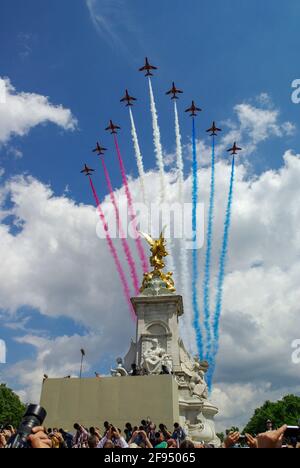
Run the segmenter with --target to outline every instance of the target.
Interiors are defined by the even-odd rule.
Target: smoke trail
[[[134,209],[133,202],[126,174],[125,166],[123,161],[118,143],[117,137],[118,136],[114,135],[114,140],[120,166],[122,177],[123,182],[128,203],[129,213],[130,217],[136,236],[135,242],[136,242],[137,249],[142,265],[143,272],[146,273],[148,272],[148,262],[141,240],[140,236],[137,231],[136,218],[136,214]]]
[[[128,285],[126,276],[119,259],[118,254],[111,238],[108,230],[108,226],[95,188],[91,178],[89,175],[89,180],[96,204],[98,212],[104,228],[107,242],[112,256],[114,260],[123,288],[125,297],[132,317],[134,321],[136,321],[136,317],[131,301],[130,296],[130,289]]]
[[[208,216],[207,239],[207,244],[205,266],[205,271],[203,287],[203,295],[204,317],[204,322],[206,333],[206,348],[205,359],[210,362],[211,346],[211,331],[210,308],[210,285],[211,255],[212,251],[213,229],[214,206],[215,198],[215,138],[213,135],[212,152],[211,182],[210,191],[209,213]]]
[[[185,309],[185,313],[183,317],[183,322],[184,332],[187,334],[186,338],[190,344],[195,340],[195,335],[192,324],[193,320],[192,303],[189,304],[189,278],[188,253],[185,239],[184,224],[183,226],[183,235],[180,241],[180,278],[182,293],[186,296],[185,302],[186,304]],[[181,205],[182,210],[184,210],[184,165],[183,158],[182,141],[180,129],[177,105],[176,100],[174,100],[175,129],[176,143],[177,168],[178,172],[178,200]]]
[[[178,194],[179,202],[183,204],[183,193],[184,173],[183,152],[182,150],[181,135],[178,115],[177,104],[175,99],[174,101],[175,124],[176,146],[177,163],[178,175]]]
[[[143,202],[146,206],[147,202],[146,192],[145,185],[145,173],[144,168],[143,159],[140,148],[138,138],[135,124],[131,107],[129,107],[129,112],[131,124],[132,134],[132,136],[134,147],[137,163],[138,171],[139,171],[141,190],[142,194]]]
[[[220,319],[222,310],[223,290],[225,275],[225,270],[228,250],[229,234],[231,222],[231,218],[233,195],[233,191],[235,172],[235,159],[233,155],[231,173],[230,184],[226,214],[224,226],[224,230],[221,254],[220,259],[220,267],[219,271],[217,287],[216,306],[213,324],[214,339],[213,354],[212,352],[211,367],[208,373],[208,385],[211,390],[213,375],[215,370],[216,362],[216,358],[218,353],[219,347],[219,339]]]
[[[195,120],[193,117],[193,130],[192,134],[193,154],[193,177],[192,200],[193,207],[192,210],[192,222],[193,238],[194,246],[192,252],[192,264],[193,268],[192,287],[192,295],[194,315],[194,319],[193,324],[195,331],[196,335],[196,339],[199,356],[202,361],[203,357],[203,345],[202,334],[200,324],[200,315],[198,299],[198,293],[197,289],[199,276],[198,262],[197,229],[197,214],[198,192],[198,167],[197,158],[196,139]]]
[[[139,281],[137,273],[136,267],[130,248],[129,244],[125,236],[120,216],[119,208],[116,199],[111,182],[111,181],[107,167],[103,158],[102,159],[102,163],[106,181],[110,195],[111,201],[113,205],[115,212],[122,245],[130,270],[135,292],[135,295],[139,295]]]
[[[163,156],[163,152],[161,142],[160,131],[158,123],[158,117],[154,97],[151,80],[149,77],[149,84],[150,98],[153,129],[154,145],[155,149],[156,157],[160,175],[161,193],[161,201],[164,202],[166,194],[165,183],[165,176]]]

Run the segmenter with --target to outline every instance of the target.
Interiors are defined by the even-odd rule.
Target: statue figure
[[[152,344],[151,348],[150,348],[143,353],[142,367],[146,370],[147,373],[152,375],[155,374],[161,374],[163,369],[161,367],[166,366],[171,373],[172,369],[169,369],[170,363],[170,356],[166,352],[164,348],[160,347],[159,343],[157,339],[150,340]]]
[[[165,264],[164,260],[169,254],[166,249],[166,241],[162,232],[158,240],[154,240],[149,234],[141,233],[151,247],[151,251],[152,255],[150,258],[150,264],[154,269],[152,272],[146,273],[144,275],[143,283],[140,292],[143,293],[147,289],[153,287],[153,281],[156,280],[160,281],[162,287],[170,293],[176,292],[175,284],[173,278],[173,273],[169,271],[166,275],[162,270],[165,268]]]
[[[201,361],[197,358],[191,358],[187,352],[184,346],[182,341],[180,339],[180,352],[181,368],[184,374],[184,378],[181,380],[184,380],[190,392],[191,396],[194,396],[200,399],[208,399],[209,394],[208,391],[208,387],[205,381],[205,374],[208,369],[208,363],[205,361]],[[181,381],[181,385],[185,385],[183,381]]]
[[[165,268],[165,264],[163,260],[163,259],[169,255],[167,251],[166,250],[166,241],[164,237],[163,236],[163,232],[162,232],[159,239],[157,240],[152,239],[150,235],[143,233],[142,234],[150,246],[152,255],[150,258],[150,262],[152,267],[156,270],[161,270]]]
[[[116,363],[117,361],[117,368],[115,369],[111,369],[111,375],[114,377],[121,377],[128,376],[128,373],[124,367],[123,360],[122,358],[117,358]]]
[[[195,366],[193,375],[190,381],[190,382],[189,386],[192,397],[194,395],[199,398],[202,399],[208,399],[209,394],[208,393],[208,388],[206,382],[205,383],[204,373],[200,368],[200,364],[197,362],[195,362]]]

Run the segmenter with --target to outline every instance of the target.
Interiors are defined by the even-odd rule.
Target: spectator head
[[[272,431],[273,429],[273,423],[270,419],[266,421],[266,427],[268,431]]]
[[[165,425],[164,424],[160,424],[159,427],[160,431],[165,431],[167,429]]]
[[[130,444],[129,448],[132,449],[139,449],[140,447],[135,443],[131,443],[133,444]]]
[[[47,430],[47,434],[51,434],[53,432],[52,429],[53,428],[48,428]]]
[[[145,427],[147,426],[147,422],[144,420],[142,420],[141,423],[142,426]]]
[[[179,429],[180,426],[177,422],[176,424],[175,422],[174,427],[175,430]]]
[[[110,426],[110,423],[107,421],[105,421],[104,424],[104,428],[107,430],[109,430]]]
[[[183,441],[180,445],[180,449],[194,449],[195,447],[194,443],[193,442],[189,440],[187,440]]]
[[[93,437],[96,433],[95,427],[91,427],[89,430],[89,432]]]
[[[143,425],[139,427],[139,431],[144,431],[144,426]]]
[[[95,435],[91,435],[93,436],[89,437],[88,441],[89,449],[96,449],[99,442],[99,440]]]
[[[153,423],[152,422],[149,426],[150,431],[155,431],[156,429],[156,425]]]
[[[157,432],[156,434],[155,432],[155,445],[157,445],[164,441],[164,437],[162,433],[161,432]]]
[[[132,431],[132,425],[130,423],[126,423],[126,425],[125,426],[128,431]]]
[[[80,425],[77,423],[74,424],[74,429],[77,431],[81,430],[80,429]]]
[[[107,440],[103,448],[106,449],[114,449],[115,447],[115,446],[111,440]]]
[[[175,440],[174,439],[170,439],[166,442],[168,443],[168,448],[171,449],[175,448],[175,449],[177,448],[177,444]]]

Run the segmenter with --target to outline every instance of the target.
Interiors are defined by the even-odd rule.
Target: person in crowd
[[[154,446],[152,446],[156,449],[164,449],[168,448],[168,444],[164,437],[163,433],[161,432],[157,432],[155,435],[155,439]]]
[[[130,441],[129,442],[129,447],[133,448],[131,447],[134,445],[138,446],[136,447],[139,448],[145,448],[150,449],[148,448],[153,448],[153,446],[148,437],[147,433],[141,428],[144,426],[141,426],[139,431],[134,432]]]
[[[59,431],[61,435],[62,435],[68,449],[71,449],[73,444],[73,435],[69,432],[61,428],[60,427]]]
[[[168,449],[176,449],[178,448],[177,441],[174,439],[169,439],[167,443],[168,445]]]
[[[152,422],[150,422],[148,426],[148,430],[147,433],[150,441],[153,446],[154,444],[156,439],[155,436],[157,431],[156,430],[156,425]]]
[[[127,443],[129,442],[132,437],[133,431],[132,425],[130,423],[126,423],[124,432],[125,436],[125,439]]]
[[[99,438],[95,435],[90,435],[88,439],[88,448],[91,449],[96,449],[98,446],[99,442]]]
[[[160,424],[159,427],[160,432],[163,436],[166,441],[171,438],[172,438],[172,436],[170,432],[169,432],[167,428],[164,424]]]
[[[182,442],[186,439],[186,434],[183,428],[177,423],[175,423],[174,426],[174,431],[172,437],[176,442],[177,440],[177,446],[179,447]]]
[[[128,448],[128,444],[125,440],[121,435],[119,430],[112,426],[110,426],[108,431],[106,434],[99,443],[97,448],[122,448],[120,449]],[[110,446],[113,445],[113,447]]]
[[[195,447],[194,443],[191,441],[187,439],[185,439],[180,445],[180,449],[184,450],[187,449],[194,449]]]
[[[73,441],[73,448],[79,448],[79,449],[83,448],[87,448],[88,444],[88,431],[82,426],[77,423],[75,425],[74,423],[74,428],[76,431]]]

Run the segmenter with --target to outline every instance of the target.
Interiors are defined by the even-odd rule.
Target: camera
[[[298,426],[288,426],[286,431],[285,433],[285,437],[289,439],[296,438],[300,437],[300,427]]]
[[[29,405],[24,415],[21,423],[18,429],[16,434],[12,437],[7,446],[7,448],[18,449],[31,448],[27,440],[29,435],[31,435],[33,427],[34,428],[42,425],[47,415],[46,410],[38,405]]]

